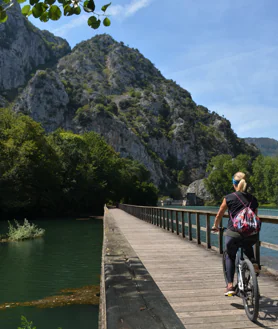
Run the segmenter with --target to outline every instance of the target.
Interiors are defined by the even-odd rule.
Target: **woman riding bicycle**
[[[232,179],[233,185],[236,192],[226,195],[215,218],[214,224],[212,228],[213,231],[219,231],[219,225],[224,214],[227,209],[229,213],[228,227],[225,233],[226,259],[226,267],[228,283],[225,292],[226,296],[236,294],[233,286],[233,282],[235,270],[235,265],[236,255],[239,247],[242,246],[245,254],[251,261],[253,263],[255,263],[255,259],[254,255],[253,246],[258,240],[258,234],[247,236],[245,236],[237,231],[233,224],[232,218],[233,218],[243,209],[248,205],[257,216],[258,206],[257,198],[246,192],[247,186],[245,178],[245,174],[241,172],[237,172]],[[257,273],[259,269],[257,264],[253,264]]]

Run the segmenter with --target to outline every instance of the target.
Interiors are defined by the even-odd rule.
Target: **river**
[[[7,303],[32,301],[59,294],[61,289],[76,288],[94,285],[99,285],[100,277],[103,224],[101,219],[73,218],[75,219],[60,219],[38,220],[34,223],[46,230],[45,236],[37,239],[6,243],[0,243],[0,257],[1,261],[0,276],[0,304]],[[6,308],[0,312],[0,329],[15,329],[19,327],[21,315],[25,315],[28,320],[32,320],[37,329],[56,329],[60,327],[64,329],[98,329],[98,305],[72,305],[60,307],[48,308],[26,307]],[[7,222],[0,221],[0,234],[6,233],[8,228]]]

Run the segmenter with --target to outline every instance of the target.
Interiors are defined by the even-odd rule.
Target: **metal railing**
[[[124,204],[120,204],[119,208],[132,215],[138,218],[167,230],[191,241],[195,241],[197,244],[205,246],[208,249],[212,249],[217,250],[221,255],[223,252],[223,231],[221,231],[216,235],[211,230],[212,225],[211,218],[214,218],[217,213],[216,211],[209,211],[186,209],[180,209],[160,207],[155,207],[139,206]],[[278,245],[267,242],[264,242],[259,240],[254,247],[255,255],[258,264],[260,264],[260,247],[262,247],[278,251]],[[278,224],[278,217],[274,216],[268,216],[260,215],[260,221],[273,224]],[[228,214],[226,212],[222,218],[228,218]],[[222,226],[222,221],[219,225]]]

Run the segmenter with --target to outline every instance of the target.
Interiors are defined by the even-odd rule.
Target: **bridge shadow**
[[[277,324],[277,322],[276,324],[278,317],[278,299],[273,299],[265,296],[261,296],[260,301],[259,317],[256,323],[259,327],[268,329],[272,329],[273,328],[269,323],[269,322],[273,322],[273,326],[275,323],[275,328]],[[244,308],[243,304],[237,303],[231,303],[231,307],[232,306],[238,309],[244,309]],[[264,324],[264,320],[268,322],[268,325]]]

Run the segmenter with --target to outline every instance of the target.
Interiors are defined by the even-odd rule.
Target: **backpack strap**
[[[236,193],[233,193],[238,199],[245,207],[250,207],[251,204],[253,200],[253,196],[252,195],[252,199],[250,203],[249,202],[249,206],[248,204],[246,205],[239,197]]]

